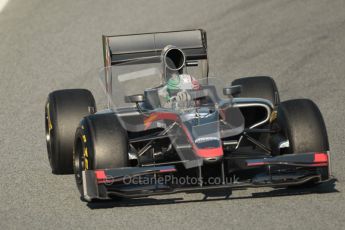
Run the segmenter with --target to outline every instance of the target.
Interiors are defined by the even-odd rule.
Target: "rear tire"
[[[232,86],[236,85],[240,85],[242,86],[242,90],[240,94],[236,95],[234,96],[236,97],[253,98],[261,98],[266,99],[272,102],[273,105],[276,106],[280,103],[279,93],[275,82],[271,77],[265,76],[259,76],[255,77],[248,77],[237,79],[232,82]]]
[[[73,156],[74,160],[74,172],[78,189],[80,193],[83,197],[82,170],[91,170],[111,168],[119,168],[128,166],[128,139],[126,130],[121,125],[117,117],[114,113],[105,113],[103,114],[96,114],[85,117],[81,122],[75,133],[75,137],[74,152]]]
[[[49,93],[45,108],[45,118],[46,138],[48,157],[53,174],[69,174],[73,173],[73,150],[75,130],[82,118],[90,113],[90,107],[94,112],[96,108],[94,98],[91,92],[85,89],[69,89],[65,90],[60,90]]]
[[[232,86],[237,85],[242,85],[242,90],[240,94],[234,96],[234,97],[253,98],[260,98],[269,100],[272,104],[275,109],[280,103],[280,99],[278,90],[275,82],[273,78],[266,76],[257,76],[253,77],[248,77],[237,79],[232,82]],[[251,124],[255,123],[258,117],[263,116],[256,109],[248,108],[242,108],[241,110],[244,115],[245,113],[245,121],[247,128]],[[261,134],[253,134],[252,136],[257,139],[268,147],[270,138],[270,134],[263,133]],[[247,144],[253,145],[249,142],[244,142],[245,146]],[[270,124],[266,124],[266,128],[269,128]],[[255,148],[257,146],[252,146]]]

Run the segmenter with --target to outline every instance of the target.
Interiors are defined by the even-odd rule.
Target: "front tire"
[[[46,140],[48,157],[53,174],[69,174],[73,173],[73,150],[75,130],[78,124],[83,117],[95,111],[96,107],[94,98],[91,92],[85,89],[69,89],[65,90],[60,90],[49,93],[45,108],[45,120]]]
[[[329,145],[326,128],[322,115],[320,111],[315,103],[308,99],[296,99],[283,102],[281,104],[278,108],[277,120],[282,133],[289,141],[289,148],[288,153],[318,152],[322,152],[329,151]]]
[[[75,133],[74,154],[73,153],[74,163],[74,172],[77,186],[82,198],[83,196],[83,192],[82,171],[87,170],[93,170],[111,168],[119,168],[128,166],[128,139],[126,130],[122,126],[116,115],[113,113],[106,113],[102,114],[96,114],[85,117],[81,122]]]

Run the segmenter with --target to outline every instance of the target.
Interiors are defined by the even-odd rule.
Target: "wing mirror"
[[[223,94],[227,96],[235,96],[239,95],[242,91],[242,86],[240,85],[236,85],[232,86],[223,88]]]
[[[137,103],[146,101],[144,99],[144,95],[142,94],[137,94],[133,95],[125,96],[125,102],[128,103]]]

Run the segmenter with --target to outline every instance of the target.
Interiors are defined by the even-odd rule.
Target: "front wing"
[[[130,167],[111,169],[85,170],[82,174],[83,184],[83,198],[88,201],[96,199],[107,199],[112,196],[133,198],[185,192],[204,192],[223,189],[226,190],[255,187],[283,187],[301,185],[309,182],[320,183],[335,179],[331,176],[330,163],[330,156],[329,152],[313,152],[309,153],[290,154],[273,157],[257,159],[249,159],[245,160],[245,169],[258,168],[266,168],[265,173],[261,173],[253,176],[250,180],[239,181],[233,180],[229,182],[224,182],[214,185],[206,185],[200,184],[189,186],[176,187],[169,184],[161,183],[156,180],[152,183],[145,184],[135,183],[135,179],[141,177],[156,178],[163,175],[176,173],[177,169],[174,165],[162,166],[136,167]],[[275,173],[281,171],[287,168],[291,169],[286,173]]]

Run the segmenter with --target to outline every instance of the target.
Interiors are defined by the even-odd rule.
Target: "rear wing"
[[[168,45],[172,45],[182,49],[186,56],[187,61],[207,60],[207,43],[206,32],[200,28],[196,30],[175,31],[167,32],[161,32],[125,35],[113,36],[107,36],[103,35],[104,66],[107,67],[129,61],[145,57],[158,56],[160,55],[163,48]]]
[[[103,43],[104,66],[105,68],[107,93],[112,94],[112,77],[108,67],[122,63],[126,64],[130,64],[135,60],[139,60],[143,58],[150,57],[160,56],[162,51],[166,46],[171,45],[175,46],[183,51],[186,57],[186,65],[193,66],[200,61],[203,77],[208,77],[207,43],[206,32],[201,29],[194,30],[175,31],[165,32],[160,32],[136,34],[109,36],[103,35],[102,39]],[[108,102],[108,106],[110,106],[110,102]]]

